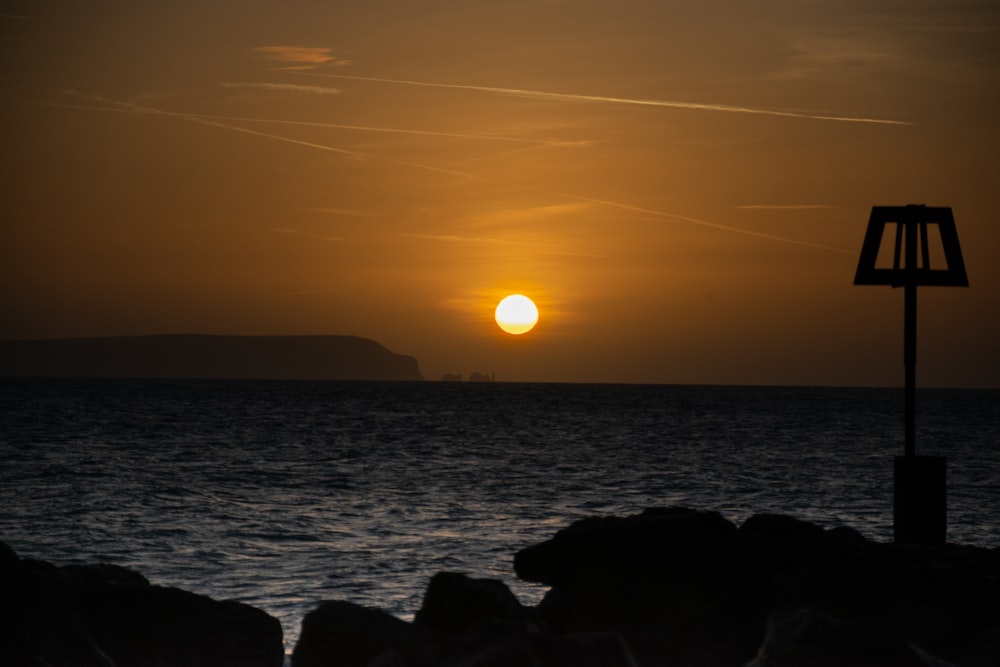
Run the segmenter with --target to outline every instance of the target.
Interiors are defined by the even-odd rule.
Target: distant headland
[[[395,354],[374,340],[353,336],[332,335],[278,336],[248,336],[181,334],[0,341],[0,376],[49,377],[192,378],[351,380],[423,380],[417,360],[411,356]]]

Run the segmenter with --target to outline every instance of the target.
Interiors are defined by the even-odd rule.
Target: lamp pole
[[[916,226],[919,224],[912,220],[905,222],[905,236],[904,301],[904,356],[905,378],[905,397],[904,454],[911,457],[915,455],[915,386],[916,364],[917,296],[916,262],[917,248]]]
[[[896,457],[894,463],[894,538],[897,542],[931,544],[945,543],[946,537],[946,459],[942,456],[917,456],[915,448],[915,396],[917,297],[917,285],[967,286],[968,282],[951,208],[908,205],[901,207],[875,206],[872,210],[855,277],[855,285],[889,285],[904,288],[904,357],[905,379],[904,416],[904,455]],[[935,224],[939,230],[946,268],[931,268],[928,235],[928,224]],[[896,231],[892,266],[879,268],[878,258],[885,227],[895,223]]]

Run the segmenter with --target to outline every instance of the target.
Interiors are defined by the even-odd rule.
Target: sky
[[[952,207],[971,286],[919,288],[917,386],[1000,387],[1000,236],[996,194],[1000,168],[1000,4],[994,0],[424,0],[266,0],[76,1],[0,0],[0,339],[183,333],[268,335],[349,334],[375,339],[393,351],[416,357],[426,378],[483,371],[507,381],[896,386],[903,384],[903,293],[888,286],[854,286],[853,279],[871,207],[922,204]],[[497,301],[520,292],[538,303],[540,323],[525,336],[505,335],[492,320]]]

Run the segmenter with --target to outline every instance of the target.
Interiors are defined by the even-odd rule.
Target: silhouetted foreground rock
[[[575,633],[556,635],[541,632],[534,611],[521,605],[503,583],[495,580],[474,579],[456,573],[441,573],[432,578],[423,605],[412,623],[406,623],[382,611],[339,601],[324,602],[303,620],[300,638],[291,657],[294,667],[635,667],[629,649],[615,633]]]
[[[767,634],[757,657],[747,667],[781,667],[786,665],[873,667],[944,667],[951,664],[931,657],[912,644],[879,628],[860,623],[847,623],[815,610],[806,608],[784,613],[777,613],[769,620]]]
[[[556,534],[550,541],[520,551],[515,558],[515,572],[522,578],[553,586],[537,609],[546,629],[559,632],[604,630],[621,633],[640,664],[742,666],[760,652],[755,665],[903,665],[936,664],[929,655],[963,665],[1000,665],[1000,646],[995,642],[1000,625],[1000,551],[961,546],[917,547],[871,542],[849,528],[824,529],[789,517],[769,515],[751,517],[738,529],[716,513],[664,508],[634,516],[581,521]],[[769,615],[793,612],[814,622],[798,625],[808,632],[785,632],[773,621],[765,644]],[[808,647],[825,642],[842,647],[842,652],[828,652],[824,662]],[[784,651],[810,658],[788,662],[774,657]],[[815,620],[830,619],[826,627]]]
[[[513,567],[520,578],[552,586],[537,608],[522,607],[503,584],[447,573],[434,576],[413,624],[345,602],[326,602],[307,617],[293,657],[293,667],[481,667],[500,665],[506,667],[744,667],[839,666],[849,667],[1000,666],[1000,550],[962,546],[916,547],[871,542],[850,528],[828,529],[785,516],[757,515],[738,527],[716,513],[681,509],[653,509],[634,516],[587,519],[572,524],[547,541],[516,553]]]
[[[260,610],[235,602],[217,601],[182,590],[151,585],[144,577],[127,569],[109,565],[98,565],[57,567],[41,561],[21,559],[4,544],[0,544],[0,664],[57,667],[281,667],[283,660],[282,630],[278,621]]]
[[[961,546],[918,547],[871,542],[850,528],[827,529],[786,516],[756,515],[738,527],[716,513],[674,508],[648,510],[635,516],[583,519],[515,555],[514,568],[519,577],[552,587],[537,607],[524,607],[502,582],[443,572],[433,576],[413,623],[345,601],[324,602],[306,616],[292,658],[294,667],[944,667],[997,667],[1000,663],[1000,550]],[[278,667],[283,660],[280,624],[265,613],[239,603],[217,601],[175,589],[152,586],[139,573],[109,565],[55,567],[44,562],[22,559],[0,542],[0,664],[87,667]]]

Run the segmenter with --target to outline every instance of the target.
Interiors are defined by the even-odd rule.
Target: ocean
[[[513,554],[583,517],[633,514],[649,507],[680,506],[716,510],[737,523],[761,511],[791,514],[826,526],[851,525],[872,539],[892,539],[892,459],[903,451],[903,394],[902,389],[414,382],[354,382],[1,379],[0,392],[0,537],[21,555],[63,564],[105,562],[131,567],[158,584],[255,605],[281,620],[290,652],[305,614],[323,600],[338,599],[379,607],[405,619],[413,618],[431,575],[446,570],[504,580],[525,604],[537,604],[545,589],[517,581],[512,572]],[[1000,390],[917,389],[917,454],[945,455],[948,460],[948,541],[1000,547]]]

